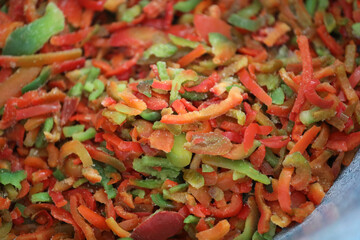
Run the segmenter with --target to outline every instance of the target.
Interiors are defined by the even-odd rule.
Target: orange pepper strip
[[[73,153],[77,154],[82,162],[83,163],[83,167],[90,167],[93,163],[92,159],[88,152],[82,143],[77,140],[73,140],[73,141],[66,142],[61,148],[60,150],[60,154],[59,159],[60,157],[60,162],[63,163],[63,160],[69,155]]]
[[[55,52],[40,54],[29,55],[23,56],[0,56],[0,66],[3,67],[40,67],[42,66],[51,64],[55,62],[61,62],[74,59],[80,58],[82,55],[82,50],[78,48],[77,49],[73,49],[64,51]]]
[[[294,171],[294,167],[288,168],[286,167],[282,169],[282,170],[279,177],[278,190],[278,199],[281,209],[285,212],[290,213],[292,212],[291,205],[290,187],[291,177]]]
[[[254,95],[262,102],[268,106],[270,106],[272,103],[272,98],[258,85],[254,79],[252,79],[246,69],[243,69],[238,72],[238,76],[240,81],[246,88],[250,90],[250,92]]]
[[[206,50],[201,44],[189,53],[183,57],[178,60],[178,65],[179,63],[181,67],[184,67],[188,65],[196,59],[200,57],[201,56],[206,53]]]
[[[314,183],[309,186],[309,193],[308,191],[307,196],[315,205],[319,205],[322,201],[325,195],[324,189],[323,188],[320,183]]]
[[[130,235],[130,233],[121,228],[114,219],[115,218],[109,217],[111,218],[107,218],[105,221],[107,225],[118,237],[122,238],[129,237]]]
[[[289,154],[291,154],[297,152],[303,153],[306,149],[311,143],[315,138],[320,131],[321,129],[322,128],[314,125],[313,127],[312,127],[308,130],[305,133],[300,139],[294,146],[291,150]]]
[[[16,97],[20,95],[20,91],[22,87],[31,82],[35,79],[40,72],[41,68],[35,67],[31,67],[33,68],[20,68],[4,82],[3,81],[0,85],[0,93],[1,91],[0,100],[0,106],[3,106],[6,102],[6,101],[12,97]]]
[[[289,26],[285,23],[281,22],[277,22],[274,27],[271,31],[266,37],[263,41],[268,47],[272,47],[277,41],[280,37],[281,37],[287,32],[291,30]]]
[[[94,226],[102,230],[108,230],[109,228],[106,223],[105,220],[105,218],[100,215],[87,207],[83,205],[80,205],[77,209],[82,216],[90,223]]]
[[[270,227],[270,219],[272,214],[271,211],[270,207],[266,205],[264,198],[264,188],[262,183],[257,182],[255,186],[255,199],[261,215],[258,223],[258,232],[261,234],[263,234],[269,231]]]
[[[199,240],[219,240],[223,238],[229,231],[230,229],[230,225],[228,221],[227,220],[223,220],[219,222],[212,228],[201,232],[200,232],[196,234],[196,238]]]
[[[243,99],[241,93],[240,89],[236,87],[232,87],[227,98],[218,104],[214,104],[207,107],[198,111],[189,112],[181,115],[164,115],[160,121],[167,124],[184,124],[191,123],[208,120],[219,116],[224,114],[233,108],[241,103]]]
[[[96,240],[96,239],[93,228],[88,224],[84,221],[83,217],[79,214],[78,209],[77,211],[78,200],[76,195],[70,195],[70,211],[72,216],[74,220],[84,233],[85,236],[87,240]]]

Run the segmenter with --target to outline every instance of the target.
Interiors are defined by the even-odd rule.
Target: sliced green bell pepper
[[[161,81],[170,80],[170,78],[167,72],[166,67],[166,63],[162,61],[158,61],[157,63],[157,67],[159,75]]]
[[[19,28],[12,32],[8,38],[7,38],[5,46],[2,53],[4,55],[14,55],[16,56],[33,54],[43,47],[44,44],[54,35],[64,30],[65,23],[65,19],[63,13],[54,3],[50,2],[46,7],[44,16],[36,20],[29,24]]]
[[[23,94],[29,91],[35,90],[39,88],[45,84],[51,73],[51,68],[49,67],[44,67],[41,72],[39,76],[33,81],[25,86],[21,89],[22,94]]]
[[[31,201],[32,203],[45,202],[52,202],[52,201],[51,197],[50,197],[48,192],[39,192],[41,193],[36,193],[31,196]]]
[[[79,125],[67,126],[63,127],[63,133],[65,137],[71,137],[74,135],[72,134],[83,132],[85,128],[85,125],[77,124]]]
[[[73,133],[72,138],[75,140],[77,140],[81,142],[88,140],[89,140],[95,137],[96,133],[96,132],[95,128],[91,128],[93,127],[89,128],[84,132]]]
[[[174,208],[174,205],[173,205],[164,199],[162,195],[159,193],[155,194],[151,194],[151,198],[155,205],[159,206],[161,208],[165,208],[169,209]]]
[[[146,60],[147,59],[152,55],[153,55],[160,58],[166,58],[171,56],[176,53],[176,52],[178,49],[176,46],[170,43],[162,44],[164,43],[160,43],[152,45],[149,49],[148,49],[144,52],[143,56]]]
[[[187,1],[182,1],[178,2],[174,5],[174,9],[178,11],[185,12],[189,12],[195,8],[201,1],[202,0],[185,0]]]
[[[133,161],[133,166],[134,170],[145,173],[149,174],[152,176],[157,177],[163,180],[167,179],[168,178],[176,178],[180,173],[181,169],[172,164],[172,162],[165,158],[154,157],[148,156],[143,156],[142,158],[138,158]],[[161,167],[161,171],[156,170],[152,167]]]
[[[235,161],[228,159],[222,157],[205,155],[203,158],[203,163],[204,163],[215,166],[229,169],[234,170],[240,173],[245,175],[254,180],[260,182],[264,184],[270,184],[270,181],[268,177],[255,169],[253,167],[250,163],[243,160],[237,160]]]
[[[233,14],[228,18],[228,22],[233,25],[240,28],[245,29],[249,31],[254,32],[258,30],[261,26],[262,25],[260,19],[258,19],[254,20],[243,17],[237,14]]]
[[[236,240],[251,240],[253,235],[257,229],[258,221],[260,216],[254,197],[250,197],[248,200],[248,204],[250,208],[250,213],[246,219],[245,226],[243,232],[238,236],[233,239]]]
[[[43,125],[41,132],[39,132],[35,143],[35,147],[40,148],[44,148],[46,146],[47,142],[45,137],[44,132],[50,132],[52,129],[54,125],[54,121],[52,117],[50,117],[46,119]]]
[[[198,172],[194,169],[186,169],[182,172],[184,172],[183,179],[193,187],[197,189],[198,189],[204,186],[205,182],[204,177]]]
[[[200,44],[197,42],[193,41],[180,37],[170,34],[168,35],[172,43],[173,42],[175,45],[183,47],[195,48]]]
[[[184,148],[184,145],[187,141],[184,133],[180,135],[174,137],[174,142],[173,147],[170,152],[166,154],[168,160],[175,166],[181,168],[186,166],[189,165],[192,158],[192,153]]]
[[[10,172],[9,170],[5,169],[0,169],[0,183],[4,185],[10,184],[17,188],[17,189],[21,189],[21,181],[25,179],[27,176],[26,172],[22,170],[14,172]]]
[[[156,189],[161,187],[164,181],[163,180],[155,179],[150,179],[140,180],[136,179],[138,180],[133,180],[132,183],[133,184],[136,186],[143,188],[150,189]]]
[[[83,89],[83,84],[79,82],[80,83],[77,83],[69,90],[68,95],[71,96],[77,97],[81,97]]]
[[[140,115],[142,118],[148,121],[157,121],[161,119],[161,113],[157,111],[154,111],[147,109],[143,111]]]

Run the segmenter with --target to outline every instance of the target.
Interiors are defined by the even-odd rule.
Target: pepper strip
[[[314,125],[313,127],[312,127],[307,131],[305,133],[300,139],[294,146],[289,153],[290,154],[297,152],[299,152],[302,154],[310,144],[315,138],[320,131],[321,129],[322,128]]]
[[[56,62],[61,62],[65,61],[79,58],[82,54],[82,50],[78,48],[77,48],[75,49],[74,49],[63,51],[40,54],[39,54],[20,56],[0,56],[0,66],[5,68],[26,67],[40,67],[44,65],[48,65],[53,63]]]
[[[290,168],[286,167],[282,169],[282,170],[279,177],[278,190],[278,199],[281,209],[287,213],[291,213],[292,212],[291,205],[290,186],[291,177],[294,171],[294,167]]]
[[[161,120],[162,123],[171,124],[184,124],[191,123],[208,120],[222,115],[241,103],[243,99],[240,89],[234,86],[230,91],[228,97],[224,100],[218,104],[214,104],[210,106],[199,111],[195,111],[180,115],[164,115]]]
[[[272,103],[272,98],[257,84],[255,80],[251,78],[247,70],[246,69],[242,69],[237,73],[240,81],[246,88],[250,90],[251,93],[255,95],[258,99],[269,107]]]
[[[71,154],[74,153],[78,155],[83,164],[83,167],[91,167],[93,164],[93,162],[90,155],[86,149],[81,142],[77,140],[75,140],[67,142],[61,147],[60,152],[60,156],[59,156],[61,164],[62,164],[65,158],[66,157]]]
[[[261,234],[263,234],[269,231],[270,229],[270,219],[272,214],[271,211],[270,207],[266,205],[264,198],[264,188],[262,183],[257,182],[255,186],[255,199],[258,207],[260,211],[260,218],[258,224],[258,232]]]

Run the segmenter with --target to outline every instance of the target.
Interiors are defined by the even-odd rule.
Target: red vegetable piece
[[[184,217],[180,213],[167,211],[161,211],[151,216],[142,223],[132,232],[131,237],[135,240],[165,240],[173,236],[180,231],[183,227],[184,223],[183,224]]]
[[[208,34],[213,32],[220,33],[230,39],[231,39],[231,31],[230,33],[231,27],[227,23],[220,19],[214,17],[201,14],[197,14],[194,18],[194,22],[195,28],[197,32],[203,39],[208,40]]]

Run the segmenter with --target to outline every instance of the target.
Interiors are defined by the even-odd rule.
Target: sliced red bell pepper
[[[250,90],[251,93],[255,96],[262,102],[268,106],[270,106],[272,103],[272,98],[256,83],[254,79],[251,78],[247,70],[246,69],[242,69],[237,73],[240,81],[246,88]]]
[[[236,216],[241,211],[242,205],[242,195],[240,194],[236,194],[234,193],[231,198],[231,202],[224,207],[218,208],[211,206],[209,208],[213,216],[217,217],[218,218],[226,218]]]
[[[148,97],[143,94],[139,93],[135,93],[136,97],[137,97],[145,102],[148,109],[153,110],[161,110],[164,108],[168,107],[168,102],[163,99],[158,98],[154,97]]]
[[[264,187],[262,183],[257,182],[255,186],[255,199],[260,212],[260,218],[258,224],[258,232],[261,234],[263,234],[269,231],[270,227],[270,218],[272,214],[270,207],[266,205],[264,198],[263,191],[264,193]]]
[[[201,37],[207,41],[208,39],[208,34],[213,32],[220,33],[225,36],[229,39],[231,39],[231,26],[219,18],[214,18],[216,17],[209,16],[202,14],[196,14],[194,17],[194,25],[197,32]]]
[[[186,92],[187,91],[204,92],[209,92],[212,87],[218,82],[220,81],[220,79],[219,75],[215,72],[213,72],[210,76],[201,82],[200,84],[193,87],[185,87]]]
[[[329,34],[324,25],[320,25],[316,30],[319,36],[322,40],[323,42],[330,51],[330,52],[336,56],[342,56],[344,53],[344,48],[337,43],[333,37]]]
[[[139,143],[137,142],[125,141],[118,137],[114,134],[110,133],[105,133],[104,135],[103,133],[103,138],[109,143],[120,150],[120,151],[129,152],[133,152],[142,153],[143,151]]]
[[[289,138],[284,139],[284,137],[280,136],[273,136],[273,137],[261,139],[259,139],[260,142],[267,147],[271,148],[275,148],[278,149],[283,147],[287,145],[290,140]]]
[[[290,214],[292,210],[291,207],[290,184],[291,178],[294,171],[293,167],[289,168],[283,168],[281,172],[279,177],[278,190],[278,199],[280,206],[282,210]]]
[[[316,86],[320,84],[321,83],[317,80],[313,79],[314,80],[309,81],[305,87],[304,89],[304,93],[308,101],[313,104],[321,108],[331,108],[334,102],[333,100],[327,100],[323,99],[317,94],[316,90]]]
[[[80,4],[81,5],[86,8],[91,10],[98,11],[103,11],[106,0],[101,0],[95,1],[97,0],[77,0]]]
[[[16,111],[16,120],[18,121],[20,120],[29,118],[46,114],[50,113],[57,112],[60,110],[61,106],[58,102],[57,102],[50,104],[46,104],[29,107],[24,109],[20,109]]]

